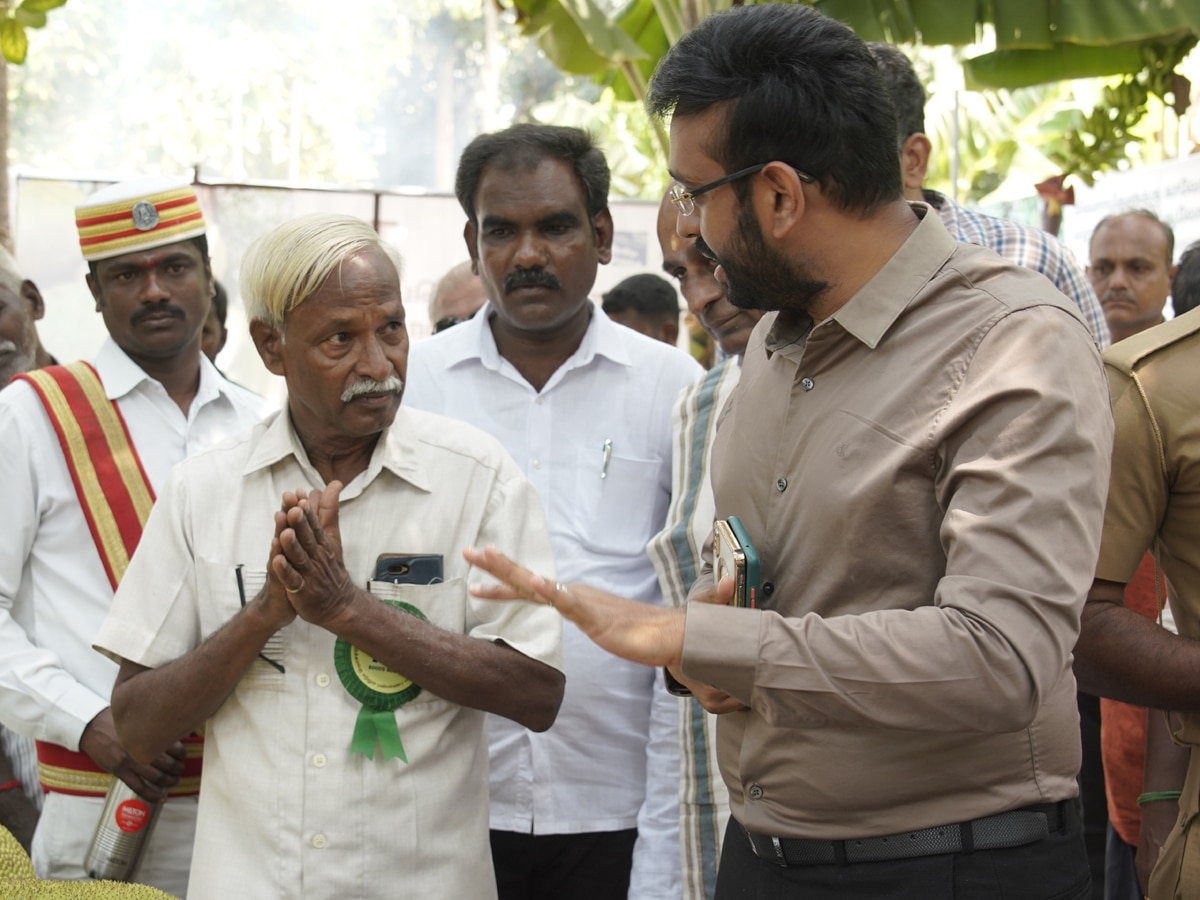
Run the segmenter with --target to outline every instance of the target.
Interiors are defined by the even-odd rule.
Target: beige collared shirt
[[[351,753],[350,746],[361,704],[345,690],[335,667],[334,634],[297,619],[268,641],[263,653],[285,671],[257,660],[207,724],[204,768],[189,898],[359,898],[388,896],[487,898],[496,896],[488,839],[488,768],[485,714],[424,692],[393,713],[409,762]],[[482,640],[501,640],[521,653],[562,670],[561,619],[551,608],[480,600],[467,595],[468,567],[460,552],[464,546],[494,544],[545,573],[555,571],[545,519],[535,490],[497,441],[468,425],[401,406],[392,428],[381,437],[367,469],[347,484],[339,497],[339,523],[346,568],[354,582],[378,595],[415,605],[434,625]],[[262,586],[273,531],[273,514],[285,489],[325,487],[282,413],[230,444],[193,458],[178,468],[151,514],[145,533],[95,643],[106,652],[151,667],[164,665],[200,644],[240,609],[237,567],[241,565],[247,600]],[[444,583],[425,586],[371,583],[377,557],[382,553],[443,554]]]
[[[1112,475],[1105,517],[1103,539],[1095,577],[1121,583],[1130,581],[1147,549],[1153,551],[1172,588],[1171,601],[1180,635],[1200,640],[1200,407],[1195,403],[1200,375],[1200,312],[1193,311],[1122,341],[1105,352],[1116,426]],[[1200,746],[1200,713],[1185,713],[1182,739]]]
[[[912,205],[922,221],[894,258],[833,316],[811,329],[804,314],[771,314],[761,321],[747,349],[742,378],[719,426],[712,465],[717,515],[740,515],[762,559],[764,608],[748,610],[693,604],[688,609],[683,672],[724,689],[752,708],[720,717],[718,754],[734,813],[751,832],[836,839],[880,835],[961,821],[1076,794],[1079,742],[1071,653],[1097,556],[1113,432],[1101,361],[1087,329],[1049,282],[981,248],[956,243],[923,204]]]

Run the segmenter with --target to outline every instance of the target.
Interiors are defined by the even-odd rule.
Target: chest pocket
[[[370,581],[368,588],[371,594],[393,604],[400,603],[413,607],[430,623],[451,633],[464,634],[469,630],[466,618],[467,584],[464,578],[456,578],[447,582],[426,585],[397,584],[392,582]],[[436,700],[443,703],[426,689],[410,702],[414,706]]]
[[[604,464],[599,451],[580,452],[575,459],[575,482],[579,489],[569,498],[559,498],[558,502],[570,504],[568,518],[583,546],[597,553],[618,556],[636,556],[644,554],[647,542],[662,521],[668,497],[660,485],[664,465],[661,461],[622,456],[614,451]]]
[[[447,631],[460,634],[467,632],[466,612],[467,586],[464,578],[455,578],[445,582],[426,585],[399,584],[381,581],[370,581],[368,589],[371,594],[383,600],[408,604],[418,609],[429,622]]]
[[[200,597],[199,614],[200,640],[205,639],[227,622],[258,594],[265,583],[267,575],[265,569],[243,566],[239,568],[226,562],[203,561],[198,569]],[[243,677],[241,686],[279,690],[283,685],[288,627],[272,634]]]

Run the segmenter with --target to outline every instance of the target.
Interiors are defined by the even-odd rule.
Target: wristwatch
[[[667,692],[673,696],[682,697],[689,697],[693,696],[690,689],[673,677],[667,668],[663,668],[664,681]]]

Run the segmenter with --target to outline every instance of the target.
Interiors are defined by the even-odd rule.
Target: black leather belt
[[[932,827],[888,836],[845,840],[826,840],[772,837],[745,832],[755,855],[762,860],[784,867],[874,862],[980,850],[1011,848],[1035,842],[1063,829],[1066,816],[1065,806],[1073,800],[1031,806],[958,824]]]

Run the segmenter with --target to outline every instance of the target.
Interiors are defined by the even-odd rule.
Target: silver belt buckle
[[[780,838],[775,836],[772,836],[771,840],[778,862],[783,867],[787,867],[788,865],[785,857]]]

